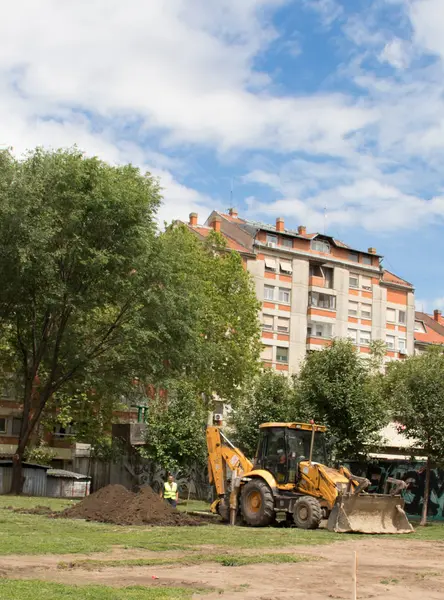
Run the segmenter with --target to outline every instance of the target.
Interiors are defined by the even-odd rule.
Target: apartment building
[[[274,226],[240,218],[235,208],[226,214],[214,210],[203,224],[198,224],[198,214],[192,213],[187,224],[191,231],[204,240],[212,229],[219,232],[227,239],[227,247],[241,254],[245,266],[254,278],[257,296],[261,303],[260,319],[262,324],[263,362],[265,366],[287,374],[296,373],[307,353],[327,346],[333,338],[350,338],[364,356],[369,354],[371,340],[383,340],[387,345],[387,361],[399,359],[414,352],[414,334],[415,322],[414,289],[411,284],[383,268],[380,256],[373,247],[364,251],[356,249],[328,235],[307,232],[306,227],[300,225],[297,230],[287,229],[282,218],[277,218]]]

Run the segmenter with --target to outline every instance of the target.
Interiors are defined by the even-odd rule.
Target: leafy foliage
[[[380,392],[383,374],[373,370],[375,364],[360,357],[350,340],[334,340],[330,346],[319,352],[315,352],[307,356],[297,380],[297,392],[301,405],[301,413],[328,426],[329,435],[332,439],[337,458],[353,458],[365,452],[369,444],[379,442],[378,431],[388,422],[389,417],[386,405]]]
[[[32,448],[28,448],[25,452],[25,460],[28,462],[42,465],[49,466],[54,458],[55,454],[54,450],[43,443]]]
[[[236,441],[249,457],[253,457],[256,451],[260,424],[267,422],[276,422],[297,421],[300,417],[300,407],[296,397],[293,381],[280,374],[267,370],[255,378],[251,387],[239,401],[236,406],[231,419],[236,431]]]
[[[162,394],[158,394],[149,402],[148,417],[147,421],[148,427],[146,445],[141,451],[142,455],[150,459],[170,471],[176,470],[180,467],[195,463],[204,465],[206,458],[205,432],[206,416],[206,411],[203,403],[196,393],[195,387],[185,380],[172,381],[168,388],[168,400]]]

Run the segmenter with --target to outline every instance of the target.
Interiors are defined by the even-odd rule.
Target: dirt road
[[[171,557],[171,565],[132,567],[125,565],[119,566],[117,561],[138,558],[158,558],[160,553],[121,549],[117,548],[110,554],[79,555],[9,556],[0,558],[0,574],[5,577],[48,580],[62,583],[111,585],[120,587],[132,585],[155,586],[182,586],[198,587],[209,591],[195,597],[205,600],[220,598],[223,589],[223,598],[227,600],[244,598],[262,600],[302,599],[306,600],[351,599],[351,570],[354,551],[358,551],[358,597],[389,600],[417,600],[424,598],[431,600],[444,600],[444,542],[419,542],[414,540],[382,538],[361,538],[324,546],[298,546],[296,554],[318,559],[294,564],[258,564],[236,567],[229,567],[209,562],[203,562],[190,566],[174,564],[184,553],[161,553],[162,558]],[[69,562],[92,558],[99,560],[112,559],[117,566],[105,568],[99,565],[81,567],[73,565]],[[204,552],[210,561],[212,552],[220,554],[220,549],[205,547]],[[267,552],[296,552],[281,547]]]

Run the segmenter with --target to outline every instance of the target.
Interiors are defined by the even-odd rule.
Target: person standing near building
[[[171,475],[169,475],[167,480],[164,484],[164,487],[161,493],[161,497],[166,501],[174,508],[176,508],[178,499],[178,488],[177,484],[174,480],[174,477]]]

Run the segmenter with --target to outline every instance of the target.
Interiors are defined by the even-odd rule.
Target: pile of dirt
[[[149,487],[144,487],[137,493],[130,492],[121,485],[110,485],[87,497],[76,505],[65,510],[57,515],[58,517],[75,518],[120,525],[148,525],[167,526],[202,525],[202,520],[181,513],[167,504]]]

